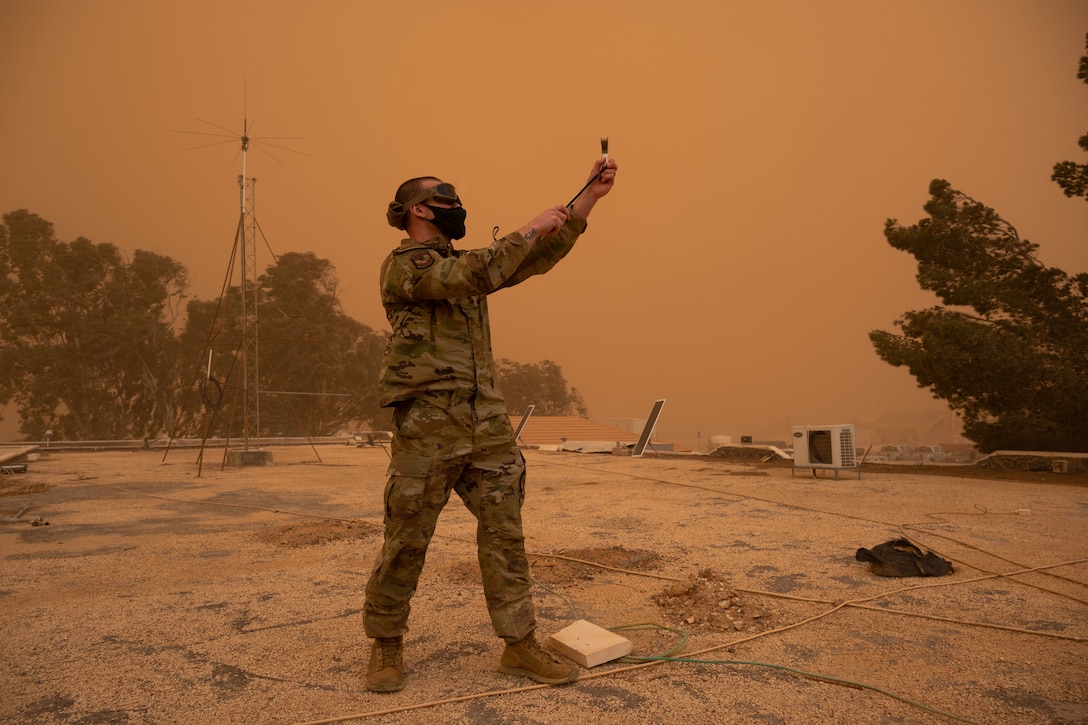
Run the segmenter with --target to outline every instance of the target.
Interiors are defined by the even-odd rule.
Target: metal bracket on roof
[[[653,407],[637,443],[631,455],[634,457],[641,457],[643,454],[647,445],[651,445],[650,440],[658,418],[665,403],[665,399],[660,399],[655,402]]]
[[[515,444],[520,438],[524,428],[535,408],[535,405],[531,404],[525,410],[517,427],[514,433]]]

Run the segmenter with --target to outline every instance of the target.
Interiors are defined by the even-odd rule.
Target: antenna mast
[[[242,363],[243,403],[243,450],[249,450],[251,443],[259,449],[260,421],[258,315],[258,271],[256,255],[257,225],[255,207],[255,193],[256,179],[247,177],[248,119],[244,117],[241,141],[242,173],[238,178],[240,190],[240,219],[238,229],[240,251],[242,263],[241,298]]]
[[[226,460],[245,465],[269,463],[271,458],[269,452],[260,450],[260,393],[259,380],[258,281],[257,247],[258,235],[263,236],[255,213],[255,191],[256,179],[247,176],[247,154],[252,140],[257,148],[279,163],[284,163],[267,150],[266,146],[305,155],[301,152],[249,136],[248,113],[244,108],[242,136],[227,128],[207,121],[202,122],[214,127],[219,131],[177,131],[197,135],[218,137],[226,140],[210,142],[193,149],[241,141],[242,174],[238,176],[240,217],[237,229],[231,267],[239,257],[242,264],[240,285],[241,295],[240,323],[241,341],[239,352],[241,359],[241,382],[243,425],[243,451],[227,450]],[[211,379],[211,362],[209,357],[207,380]],[[228,279],[222,291],[226,294],[229,283]],[[297,138],[293,137],[266,137],[271,138]]]

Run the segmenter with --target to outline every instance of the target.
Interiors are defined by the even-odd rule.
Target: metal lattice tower
[[[253,445],[258,447],[260,431],[259,348],[258,337],[258,271],[256,250],[258,229],[255,210],[255,194],[256,178],[246,178],[244,152],[248,139],[243,135],[243,174],[237,177],[240,189],[241,215],[239,226],[239,245],[242,262],[241,298],[242,363],[244,447],[248,451],[252,440]]]
[[[235,241],[235,255],[232,255],[231,270],[241,261],[240,297],[241,301],[239,328],[242,336],[239,351],[241,370],[241,392],[244,453],[248,453],[252,447],[259,449],[260,431],[259,341],[258,324],[258,279],[257,248],[258,236],[263,237],[255,212],[255,191],[256,179],[247,176],[247,153],[252,139],[258,149],[279,163],[283,163],[265,147],[306,155],[299,151],[268,142],[267,139],[285,139],[298,137],[280,137],[250,138],[248,118],[244,114],[242,136],[230,129],[207,121],[202,122],[214,127],[219,131],[177,131],[196,135],[217,137],[225,140],[211,142],[194,148],[241,142],[242,174],[237,177],[240,194],[240,216]],[[258,463],[271,457],[267,451],[256,451],[251,455],[238,456],[243,463]],[[211,379],[211,352],[209,354],[207,379]],[[230,275],[222,293],[227,294]]]

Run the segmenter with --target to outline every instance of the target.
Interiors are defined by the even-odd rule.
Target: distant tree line
[[[908,228],[889,218],[883,231],[889,244],[916,257],[920,287],[934,292],[945,305],[906,313],[895,322],[900,333],[875,330],[869,336],[880,358],[895,366],[906,366],[917,381],[963,417],[964,435],[986,453],[1001,449],[1088,452],[1088,272],[1071,276],[1061,270],[1043,265],[1037,258],[1038,245],[1020,238],[1015,228],[992,210],[938,179],[929,184],[930,199],[924,207],[929,216]],[[1068,197],[1088,198],[1088,165],[1067,161],[1056,164],[1052,178]],[[1078,78],[1088,84],[1088,57],[1080,58]],[[1079,139],[1079,148],[1088,152],[1088,133]]]
[[[498,359],[495,364],[496,382],[504,394],[508,409],[512,413],[522,413],[530,404],[535,406],[533,415],[552,415],[588,417],[588,411],[582,396],[576,388],[569,387],[559,365],[553,361],[546,360],[533,364],[524,364],[505,359]]]
[[[127,258],[115,245],[78,238],[70,243],[57,240],[51,223],[24,209],[4,214],[0,232],[0,405],[15,404],[22,433],[30,440],[43,440],[49,430],[55,440],[99,440],[241,435],[241,291],[229,286],[218,300],[188,300],[188,270],[172,258],[141,250]],[[309,253],[290,253],[280,256],[258,279],[260,436],[323,436],[385,424],[389,416],[377,406],[376,385],[387,336],[351,318],[341,308],[334,265]],[[531,366],[502,360],[495,374],[513,409],[519,412],[527,399],[540,411],[586,413],[580,394],[568,388],[558,365],[548,360]]]

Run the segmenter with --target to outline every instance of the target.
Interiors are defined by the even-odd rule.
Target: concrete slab
[[[619,658],[631,653],[634,645],[630,640],[585,620],[579,620],[552,635],[547,642],[562,654],[583,667],[590,668]]]

